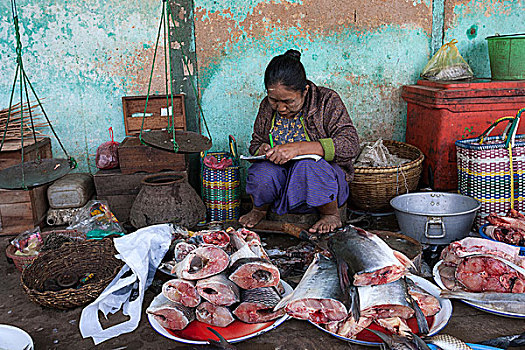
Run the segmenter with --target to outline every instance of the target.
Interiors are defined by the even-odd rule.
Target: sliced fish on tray
[[[348,224],[348,226],[336,232],[328,241],[329,249],[337,260],[340,277],[348,286],[351,283],[356,286],[374,285],[390,283],[399,279],[407,273],[407,267],[413,263],[403,254],[390,248],[383,240],[376,235]]]
[[[229,269],[229,279],[243,289],[249,289],[278,286],[280,279],[280,274],[278,268],[269,261],[256,257],[251,258],[241,258],[235,261],[235,262]]]
[[[184,329],[187,325],[195,319],[195,314],[194,309],[190,308],[178,303],[173,302],[168,300],[167,302],[163,304],[156,307],[149,307],[146,312],[153,315],[156,321],[162,326],[169,329],[178,330]]]
[[[195,307],[200,304],[201,298],[197,291],[195,284],[197,284],[193,281],[178,279],[173,279],[164,283],[162,287],[162,294],[168,299],[173,302],[181,303],[183,305],[189,307]]]
[[[197,281],[196,287],[198,294],[208,301],[221,306],[229,306],[240,301],[240,291],[238,286],[227,278],[225,274],[223,273]]]
[[[217,247],[211,246],[202,246],[190,252],[184,259],[173,268],[172,273],[174,273],[180,278],[190,280],[197,280],[206,278],[222,272],[228,267],[229,261],[229,256],[225,251]]]
[[[241,303],[237,306],[233,312],[236,317],[241,321],[247,323],[258,323],[271,321],[285,314],[284,308],[274,311],[274,308],[281,299],[279,293],[272,287],[264,287],[262,288],[258,288],[247,290],[241,290]]]
[[[235,320],[231,311],[228,307],[216,305],[212,303],[208,302],[203,302],[196,308],[195,312],[197,320],[204,323],[219,327],[226,327],[230,324]]]

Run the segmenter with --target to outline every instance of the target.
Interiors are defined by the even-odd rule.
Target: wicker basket
[[[353,181],[349,183],[350,193],[350,205],[354,206],[360,209],[372,212],[382,212],[392,210],[389,203],[392,198],[398,195],[413,191],[417,188],[422,169],[422,163],[424,159],[423,153],[416,147],[406,143],[392,140],[384,140],[383,143],[391,153],[411,161],[398,167],[394,166],[390,167],[356,167]]]
[[[32,264],[25,269],[21,276],[21,284],[29,299],[41,305],[52,308],[67,309],[84,305],[97,298],[118,273],[124,263],[115,257],[117,253],[114,247],[112,239],[107,238],[100,240],[89,240],[78,243],[67,243],[56,249],[43,253],[37,257]],[[54,278],[64,272],[74,273],[79,276],[90,273],[94,274],[93,278],[87,283],[78,289],[70,288],[57,291],[42,291],[46,280]]]
[[[12,260],[16,268],[21,272],[34,261],[38,255],[30,255],[32,256],[24,255],[16,255],[16,247],[11,244],[9,244],[6,249],[6,256]],[[55,230],[51,231],[48,231],[40,233],[43,240],[45,237],[53,233],[66,236],[75,239],[82,240],[86,240],[86,235],[75,230]]]

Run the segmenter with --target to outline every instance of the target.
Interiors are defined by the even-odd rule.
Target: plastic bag
[[[121,235],[125,232],[118,220],[110,210],[106,201],[97,200],[93,200],[86,203],[76,215],[73,224],[66,229],[76,230],[86,234],[87,239],[92,239],[103,238],[106,236],[114,234]]]
[[[84,338],[92,337],[95,345],[124,333],[132,332],[138,327],[141,318],[143,301],[146,290],[151,284],[157,269],[170,245],[174,231],[170,224],[161,224],[143,228],[126,236],[114,239],[115,248],[120,253],[116,256],[126,263],[117,275],[96,300],[82,310],[79,324],[80,332]],[[128,320],[103,329],[99,319],[99,310],[106,318],[109,313],[114,314],[121,310],[123,314],[129,316]]]
[[[463,59],[455,45],[457,42],[456,38],[448,43],[444,44],[429,61],[421,73],[421,77],[431,80],[455,80],[472,78],[474,75],[468,63]]]
[[[364,142],[362,145],[361,151],[355,163],[355,166],[360,167],[385,167],[398,166],[407,163],[411,160],[402,158],[394,154],[391,154],[387,147],[383,143],[383,139],[379,139],[373,143],[371,142]]]
[[[36,226],[36,228],[26,231],[20,234],[14,239],[10,243],[17,248],[15,255],[36,255],[38,254],[43,241],[41,235],[40,228]]]
[[[119,143],[113,140],[113,132],[112,127],[109,127],[109,133],[112,141],[107,141],[102,144],[97,148],[96,157],[96,164],[97,168],[102,169],[111,169],[119,167],[118,150]]]

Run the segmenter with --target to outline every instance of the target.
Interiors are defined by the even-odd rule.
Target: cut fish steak
[[[153,315],[155,320],[159,323],[162,327],[174,330],[180,330],[184,329],[187,325],[195,319],[195,314],[194,309],[186,307],[184,305],[167,300],[167,302],[163,304],[156,307],[149,307],[146,312]]]
[[[476,253],[480,253],[493,255],[501,257],[513,262],[516,262],[521,259],[519,257],[520,249],[501,242],[498,242],[476,237],[468,237],[461,240],[450,243],[441,253],[441,258],[446,265],[458,265],[464,257]]]
[[[197,280],[206,278],[222,272],[226,269],[229,263],[229,257],[225,251],[217,247],[211,246],[202,246],[192,251],[179,263],[173,268],[172,273],[176,273],[179,278],[190,280]]]
[[[238,286],[227,278],[225,274],[223,273],[198,281],[196,286],[198,294],[213,304],[223,306],[229,306],[240,301],[240,292]]]
[[[177,262],[181,262],[189,253],[197,248],[197,246],[193,244],[191,244],[184,242],[181,242],[177,243],[174,249],[174,260]]]
[[[387,284],[372,286],[362,286],[358,287],[359,301],[360,303],[361,317],[372,318],[370,319],[384,318],[399,317],[407,319],[414,315],[414,311],[408,301],[407,288],[404,280],[397,280]]]
[[[262,288],[258,288],[247,290],[241,290],[241,302],[233,312],[236,317],[243,322],[248,323],[253,323],[268,322],[286,314],[283,308],[276,311],[273,310],[276,305],[280,301],[280,297],[274,287],[264,287]]]
[[[349,284],[353,281],[353,285],[359,286],[385,284],[395,281],[404,276],[407,272],[407,267],[412,264],[410,260],[401,253],[392,249],[380,238],[376,235],[348,224],[348,226],[338,231],[329,239],[328,243],[330,250],[336,259],[339,266],[340,278],[342,282],[342,289],[346,290]]]
[[[195,311],[196,317],[198,321],[218,327],[225,327],[232,323],[235,320],[232,313],[228,307],[216,305],[209,302],[203,302],[197,307]]]
[[[278,268],[269,261],[256,257],[251,258],[241,258],[235,261],[235,262],[229,269],[229,279],[243,289],[251,289],[265,287],[270,287],[278,285],[280,280],[280,274]]]
[[[173,279],[164,283],[162,287],[162,294],[168,299],[173,302],[181,303],[183,305],[189,307],[196,307],[200,303],[201,299],[195,287],[195,282],[186,280],[178,279]]]
[[[313,261],[309,266],[293,293],[282,299],[276,307],[276,309],[285,307],[286,313],[291,316],[299,319],[308,320],[315,323],[324,324],[346,319],[348,313],[346,307],[342,302],[343,294],[339,286],[339,281],[337,273],[337,266],[335,262],[320,254],[316,254]]]

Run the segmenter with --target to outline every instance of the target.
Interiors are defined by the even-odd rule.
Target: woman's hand
[[[260,155],[266,154],[271,148],[271,146],[270,145],[266,143],[262,143],[258,150],[257,154]]]
[[[300,143],[286,143],[288,144],[278,145],[271,149],[266,152],[267,161],[268,160],[276,164],[280,165],[284,164],[289,161],[296,156],[301,154],[300,151]]]

